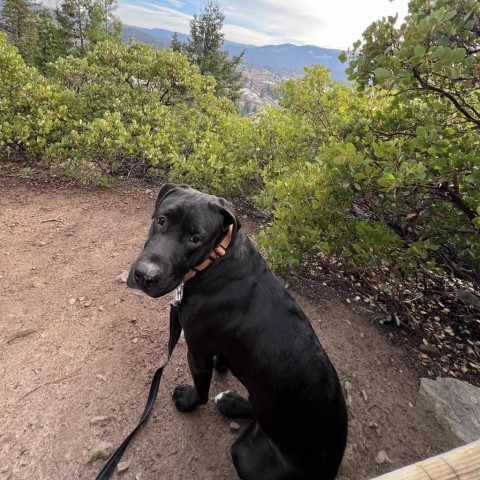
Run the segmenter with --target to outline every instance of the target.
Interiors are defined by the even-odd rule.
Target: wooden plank
[[[383,475],[373,480],[480,480],[480,439],[466,445],[423,461]]]

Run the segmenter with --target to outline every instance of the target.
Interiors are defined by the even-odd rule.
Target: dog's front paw
[[[198,394],[194,386],[188,385],[178,385],[174,390],[172,396],[176,407],[179,411],[184,412],[188,412],[192,411],[200,404],[205,403]]]
[[[229,391],[221,393],[215,397],[215,401],[221,414],[229,418],[236,419],[240,418],[253,419],[255,418],[253,408],[250,402],[235,392]]]

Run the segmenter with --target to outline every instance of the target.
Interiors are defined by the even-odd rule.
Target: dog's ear
[[[166,183],[161,188],[157,197],[155,208],[153,213],[152,218],[154,218],[156,213],[162,202],[165,198],[173,192],[179,189],[185,189],[190,188],[189,186],[184,184],[180,184]]]
[[[223,198],[218,197],[214,203],[214,207],[219,211],[222,217],[222,227],[224,232],[228,230],[229,226],[233,224],[233,233],[232,238],[234,238],[236,233],[241,227],[241,223],[232,205]]]

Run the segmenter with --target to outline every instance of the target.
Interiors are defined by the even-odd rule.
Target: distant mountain
[[[224,41],[224,49],[232,55],[238,55],[245,49],[244,63],[246,67],[265,69],[278,74],[295,76],[304,74],[303,67],[315,64],[320,64],[330,69],[332,79],[339,81],[347,81],[347,77],[344,71],[346,67],[338,59],[341,50],[323,48],[310,45],[304,46],[298,46],[290,44],[257,46]],[[127,41],[133,38],[145,43],[154,44],[161,48],[168,48],[174,32],[160,28],[150,29],[128,25],[123,25],[122,40]],[[187,41],[188,35],[177,33],[179,40],[183,42]]]
[[[155,45],[161,48],[168,48],[174,32],[159,28],[154,28],[150,29],[129,25],[124,24],[121,37],[123,41],[127,42],[131,39],[135,39],[141,41],[141,42]],[[188,35],[177,33],[179,40],[183,42],[187,42]]]

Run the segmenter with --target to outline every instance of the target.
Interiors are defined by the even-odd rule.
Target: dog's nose
[[[154,284],[159,281],[161,275],[161,271],[159,267],[153,263],[149,262],[140,262],[135,266],[133,274],[134,278],[138,285],[143,286],[148,286]]]

